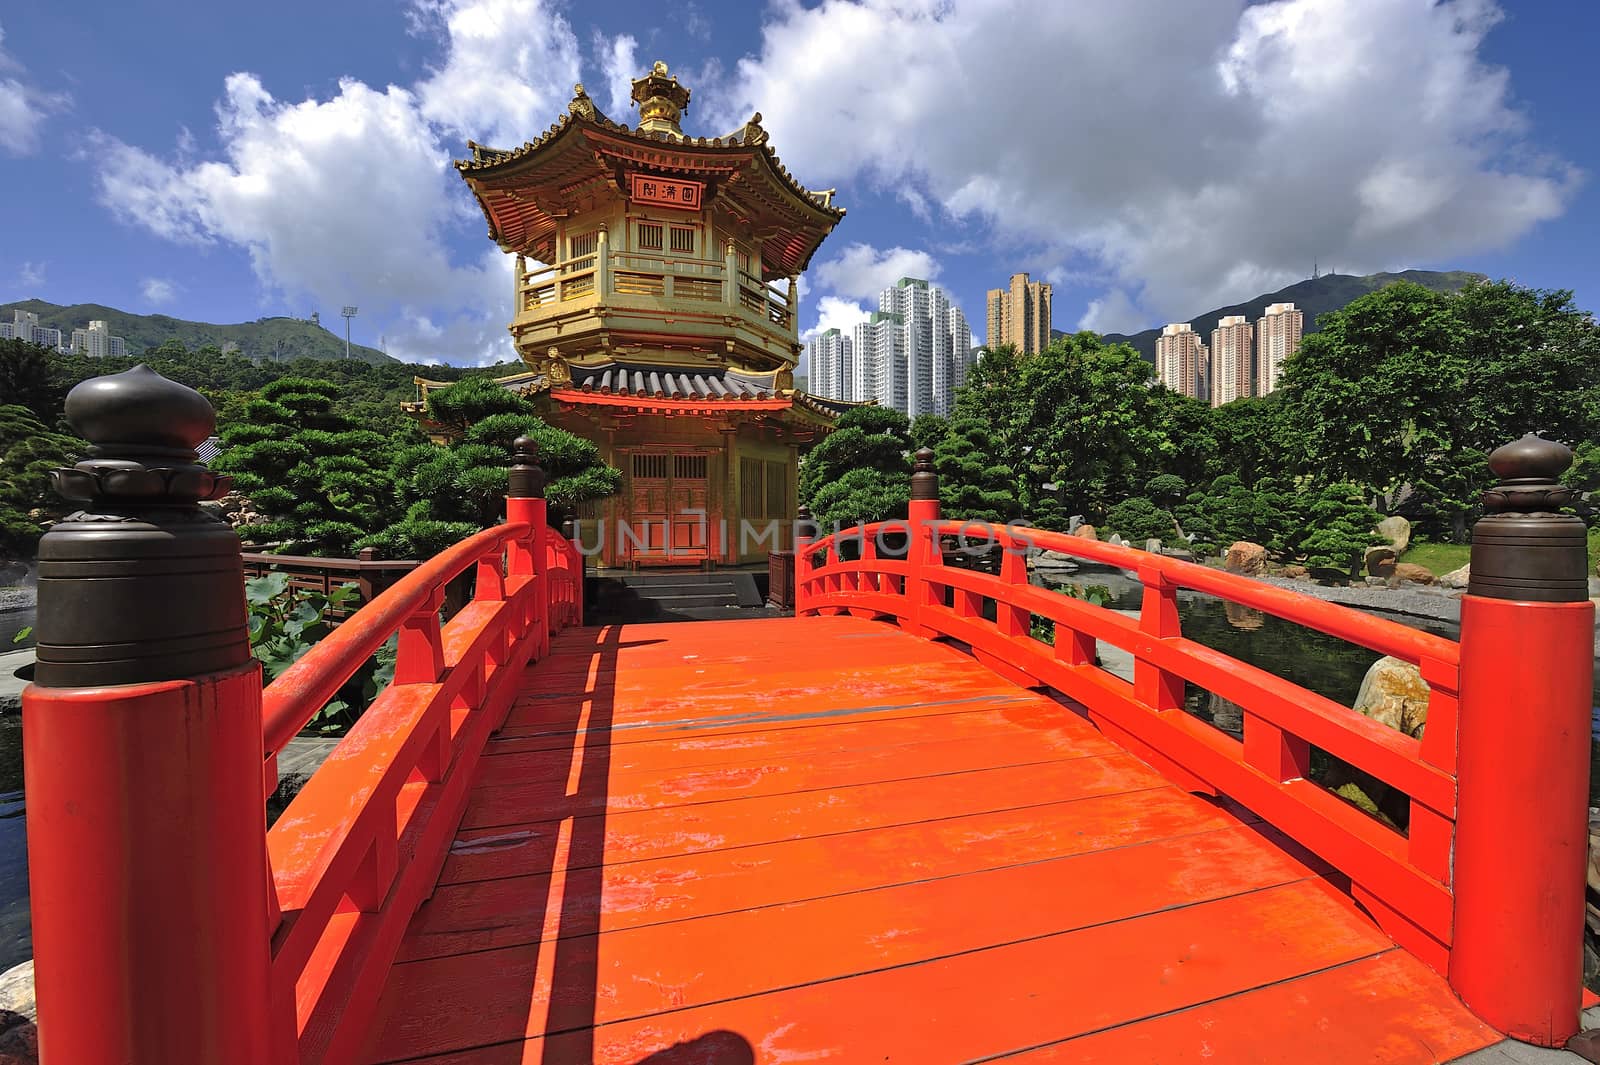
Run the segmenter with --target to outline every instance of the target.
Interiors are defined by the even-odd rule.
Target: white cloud
[[[632,35],[623,34],[610,39],[597,32],[594,39],[595,48],[606,84],[607,100],[602,110],[614,121],[628,123],[632,105],[632,83],[641,71],[636,59],[637,41]]]
[[[446,37],[446,58],[415,86],[377,88],[346,78],[330,98],[279,101],[253,73],[228,77],[216,111],[220,152],[201,158],[187,137],[170,160],[100,133],[96,139],[100,200],[121,219],[177,243],[233,245],[247,250],[255,272],[268,293],[329,306],[356,304],[371,336],[383,334],[397,358],[489,363],[514,356],[505,327],[512,306],[510,261],[491,245],[465,263],[450,253],[447,239],[464,229],[478,235],[480,217],[449,163],[464,138],[511,145],[538,133],[566,101],[579,72],[578,45],[569,28],[542,0],[420,0],[413,8],[413,28]]]
[[[1142,331],[1152,324],[1124,289],[1112,288],[1100,297],[1090,301],[1077,327],[1101,333],[1114,333],[1129,334]]]
[[[445,60],[414,88],[424,117],[450,134],[499,146],[512,147],[543,131],[570,98],[573,85],[581,79],[578,44],[569,23],[548,0],[412,0],[412,25],[418,33],[437,35],[446,48]]]
[[[0,48],[0,100],[0,149],[14,156],[27,156],[38,150],[41,145],[40,129],[48,116],[69,106],[70,98],[66,94],[45,92],[26,82],[26,68]],[[4,31],[0,27],[0,43],[4,42]]]
[[[45,283],[46,264],[42,262],[24,261],[19,271],[18,280],[21,286],[31,289],[41,286]]]
[[[1109,291],[1090,316],[1153,324],[1307,275],[1313,258],[1363,270],[1436,262],[1504,245],[1563,211],[1581,177],[1524,141],[1527,120],[1513,108],[1507,72],[1483,61],[1480,46],[1501,13],[1490,0],[1276,0],[1244,6],[1237,0],[1133,0],[1096,4],[1042,4],[1029,0],[777,0],[768,11],[759,54],[743,59],[712,102],[713,125],[730,126],[758,107],[786,163],[813,187],[864,180],[987,230],[994,248],[1014,259],[1072,261],[1105,272]]]
[[[177,296],[177,285],[171,280],[153,277],[144,279],[141,284],[141,292],[148,303],[159,306],[169,303]]]
[[[868,317],[868,309],[858,302],[833,296],[824,296],[817,302],[817,319],[813,327],[802,333],[802,341],[807,340],[831,328],[838,328],[846,335],[850,335],[855,325]]]
[[[857,242],[845,246],[837,256],[814,265],[810,271],[820,286],[849,299],[875,301],[879,293],[904,276],[935,281],[941,266],[928,252],[897,247],[881,250],[864,243]]]

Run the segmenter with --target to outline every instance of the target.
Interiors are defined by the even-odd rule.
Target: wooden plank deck
[[[1392,944],[1348,899],[1245,815],[1180,791],[1054,700],[1004,681],[957,650],[849,617],[571,629],[528,675],[526,692],[489,748],[438,889],[414,919],[388,983],[366,1060],[461,1065],[739,1065],[808,1062],[1290,1062],[1445,1062],[1500,1039],[1463,1009],[1441,979]]]

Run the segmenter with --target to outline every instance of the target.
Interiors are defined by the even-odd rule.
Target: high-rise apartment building
[[[1222,316],[1211,335],[1210,355],[1211,369],[1211,406],[1216,407],[1237,399],[1253,395],[1252,378],[1253,328],[1243,315]]]
[[[0,339],[20,339],[56,350],[62,350],[62,334],[60,330],[41,326],[37,313],[18,310],[14,310],[12,323],[0,323]]]
[[[809,367],[808,390],[816,395],[837,400],[861,401],[868,397],[854,393],[855,381],[853,372],[854,348],[852,337],[846,336],[837,328],[830,328],[812,338],[806,345],[806,354]]]
[[[1256,326],[1256,395],[1265,395],[1278,389],[1285,361],[1299,349],[1303,330],[1303,313],[1292,303],[1277,303],[1268,306]]]
[[[123,338],[109,335],[108,323],[102,320],[92,320],[86,329],[78,329],[73,331],[71,339],[71,350],[93,357],[119,357],[126,354],[125,342]]]
[[[925,413],[947,414],[954,406],[954,389],[963,383],[972,361],[971,332],[964,315],[943,290],[921,279],[903,278],[879,294],[879,310],[855,327],[851,343],[853,357],[851,394],[840,398],[877,401],[881,405],[898,409],[912,417]]]
[[[1007,288],[989,290],[986,297],[987,319],[987,344],[991,348],[1010,343],[1020,352],[1033,353],[1041,351],[1050,343],[1052,324],[1052,289],[1048,283],[1030,281],[1027,273],[1011,275]]]
[[[1199,334],[1194,332],[1189,323],[1173,323],[1165,326],[1156,342],[1156,363],[1158,379],[1171,391],[1193,398],[1205,398],[1202,390],[1208,373],[1209,351]]]

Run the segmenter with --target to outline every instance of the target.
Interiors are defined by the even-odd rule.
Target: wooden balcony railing
[[[594,297],[608,301],[611,297],[691,300],[709,303],[727,303],[745,313],[763,327],[789,335],[795,333],[796,323],[788,294],[744,270],[735,268],[735,284],[728,285],[728,266],[722,262],[637,252],[609,252],[581,257],[523,273],[519,285],[521,310],[528,311]]]

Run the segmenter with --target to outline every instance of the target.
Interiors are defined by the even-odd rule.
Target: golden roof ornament
[[[689,105],[691,91],[679,83],[676,77],[669,75],[667,65],[658,59],[647,75],[633,81],[631,98],[639,106],[640,114],[639,130],[650,133],[665,132],[681,137],[680,118]]]
[[[577,117],[593,120],[597,117],[597,109],[592,100],[586,92],[582,83],[576,83],[574,87],[574,95],[568,106],[569,113]]]

